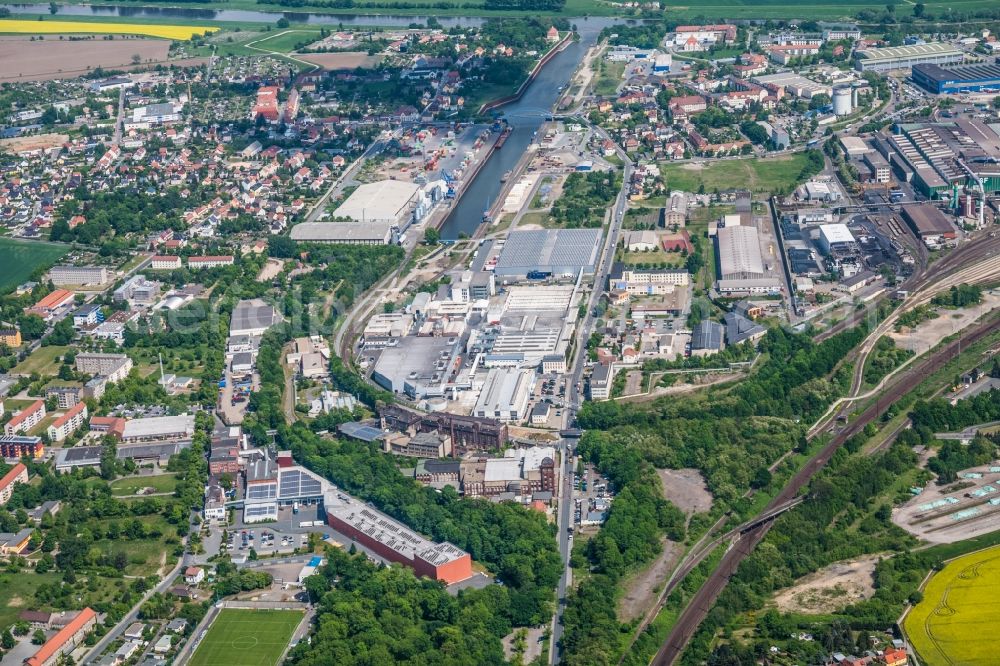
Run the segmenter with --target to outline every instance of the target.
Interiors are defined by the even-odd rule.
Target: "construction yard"
[[[645,615],[656,602],[663,587],[671,572],[684,552],[684,545],[663,538],[662,552],[651,564],[634,575],[626,582],[619,606],[619,618],[624,622],[629,622]],[[708,512],[712,505],[712,497],[700,472],[695,469],[661,469],[657,471],[662,481],[664,496],[689,516],[698,513]]]
[[[905,328],[888,334],[895,342],[897,347],[913,351],[918,354],[924,354],[944,339],[970,326],[980,318],[1000,306],[1000,294],[995,290],[982,292],[982,302],[977,305],[961,309],[937,308],[937,317],[923,322],[912,328]]]
[[[773,604],[783,613],[821,614],[840,610],[854,603],[871,598],[875,594],[873,573],[881,555],[872,555],[861,558],[834,563],[800,579],[792,586],[779,591],[774,597]]]

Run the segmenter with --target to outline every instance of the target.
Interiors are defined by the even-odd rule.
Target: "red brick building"
[[[472,560],[469,554],[448,542],[435,543],[421,536],[397,521],[367,505],[340,493],[332,494],[324,500],[327,516],[327,522],[330,527],[385,560],[410,567],[419,575],[450,584],[462,581],[472,577]]]

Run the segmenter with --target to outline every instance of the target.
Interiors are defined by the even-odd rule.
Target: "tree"
[[[822,108],[831,105],[831,100],[830,96],[824,93],[819,93],[810,97],[809,109],[814,110]]]
[[[10,630],[11,629],[5,629],[0,637],[0,645],[4,650],[9,650],[15,647],[16,641]]]
[[[34,314],[21,315],[18,319],[17,322],[23,338],[27,340],[37,340],[43,335],[46,329],[45,321],[39,316]]]
[[[293,258],[297,253],[297,245],[295,241],[287,236],[278,235],[269,237],[268,242],[268,253],[270,257],[279,258]]]
[[[745,136],[753,143],[759,145],[766,143],[769,139],[768,132],[760,125],[752,121],[746,121],[740,124],[740,129]]]
[[[761,489],[766,487],[771,483],[772,475],[767,467],[760,467],[757,471],[751,484],[752,488]]]
[[[140,54],[134,54],[131,56],[131,60],[132,64],[140,64],[142,59]]]
[[[40,574],[45,573],[51,570],[55,563],[51,553],[43,553],[41,557],[36,564],[35,571]]]
[[[425,231],[424,236],[424,243],[427,245],[437,245],[440,241],[440,233],[437,229],[432,227],[428,227]]]
[[[285,29],[289,28],[290,24],[287,18],[283,17],[276,22],[276,27],[280,29]]]
[[[47,640],[44,632],[40,629],[36,629],[32,636],[31,640],[33,644],[38,645],[43,645]]]
[[[100,467],[101,477],[107,481],[113,480],[116,476],[118,468],[116,445],[114,438],[107,435],[102,443],[102,449],[100,457]]]
[[[925,17],[926,5],[922,2],[918,2],[914,5],[913,12],[914,17],[919,19]]]
[[[57,3],[54,0],[49,3],[49,11],[51,15],[54,15],[58,13],[59,7]]]
[[[65,317],[56,324],[53,328],[52,333],[45,337],[42,344],[45,346],[59,345],[61,346],[69,344],[74,339],[76,332],[73,326],[73,320],[69,317]]]

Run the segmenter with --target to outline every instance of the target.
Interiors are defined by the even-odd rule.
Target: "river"
[[[426,23],[428,16],[410,16],[351,14],[328,14],[278,10],[272,11],[238,10],[176,7],[72,4],[60,4],[57,16],[87,16],[143,18],[163,20],[174,19],[237,22],[273,23],[283,16],[292,21],[313,24],[376,27],[405,27],[415,23]],[[14,14],[49,14],[49,5],[45,3],[0,3]],[[444,28],[460,26],[479,26],[485,19],[476,17],[435,17]]]
[[[483,213],[489,204],[494,203],[502,187],[501,178],[506,171],[513,169],[531,142],[535,132],[551,112],[560,95],[560,87],[567,85],[586,52],[596,41],[601,29],[618,21],[608,18],[578,18],[572,19],[581,37],[552,58],[542,69],[520,99],[498,109],[514,128],[503,148],[494,152],[461,197],[441,227],[441,238],[448,240],[456,239],[462,234],[471,236],[483,220]]]

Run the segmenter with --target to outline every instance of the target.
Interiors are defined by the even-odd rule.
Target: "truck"
[[[293,514],[298,514],[299,510],[299,506],[298,502],[294,502],[293,505]]]
[[[312,521],[303,521],[299,523],[299,527],[302,528],[306,527],[310,527],[314,524],[313,523]]]

